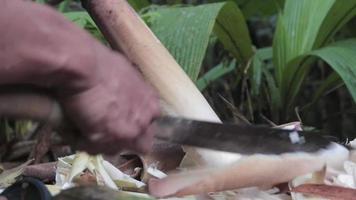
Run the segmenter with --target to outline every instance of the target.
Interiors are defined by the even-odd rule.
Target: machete
[[[299,152],[305,152],[310,153],[318,151],[326,148],[333,143],[316,132],[289,130],[256,125],[243,125],[228,123],[223,124],[219,123],[201,121],[165,116],[164,117],[157,118],[153,124],[155,127],[155,138],[169,142],[184,145],[193,146],[248,155],[253,154],[277,154]]]

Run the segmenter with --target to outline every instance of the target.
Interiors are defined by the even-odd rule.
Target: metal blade
[[[315,152],[328,146],[331,142],[319,135],[311,132],[295,131],[273,128],[262,126],[243,125],[231,124],[224,124],[200,121],[171,117],[161,117],[154,122],[155,126],[157,127],[155,137],[168,142],[191,146],[206,148],[243,154],[254,154],[258,153],[263,154],[278,154],[296,152]]]

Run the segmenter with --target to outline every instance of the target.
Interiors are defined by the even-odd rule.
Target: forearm
[[[2,4],[0,8],[0,31],[1,35],[0,40],[0,84],[33,84],[42,87],[53,88],[68,92],[75,92],[83,90],[91,86],[92,82],[90,73],[95,73],[96,66],[96,48],[100,47],[90,35],[84,32],[73,24],[67,22],[65,18],[51,9],[44,6],[32,3],[13,0],[0,0]]]

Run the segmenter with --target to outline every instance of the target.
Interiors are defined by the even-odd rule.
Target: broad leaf
[[[240,62],[248,62],[251,58],[253,54],[251,41],[245,19],[241,12],[238,8],[234,3],[230,2],[231,3],[225,3],[221,9],[217,18],[216,19],[216,23],[214,29],[214,31],[218,38],[222,43],[227,50],[232,53],[233,56]]]
[[[262,68],[263,73],[265,78],[266,78],[267,86],[269,90],[269,102],[271,113],[272,113],[273,121],[279,121],[279,111],[281,108],[281,101],[280,92],[277,87],[275,81],[275,80],[272,75],[266,68]]]
[[[321,49],[314,51],[309,54],[317,56],[321,58],[331,66],[339,75],[343,80],[346,86],[351,94],[353,98],[355,103],[356,103],[356,49],[356,39],[349,39],[351,40],[342,41]]]
[[[330,42],[330,38],[346,23],[355,15],[355,10],[356,0],[345,1],[327,0],[301,0],[295,1],[291,0],[287,0],[283,12],[279,16],[273,44],[273,53],[274,59],[276,80],[281,96],[281,102],[287,113],[291,109],[300,90],[303,82],[309,71],[312,63],[316,59],[306,56],[311,52]]]
[[[242,11],[244,15],[247,19],[254,16],[270,16],[274,14],[279,10],[283,9],[284,0],[234,0],[239,6],[239,7]]]
[[[353,17],[355,17],[356,11],[356,0],[351,0],[346,2],[340,1],[336,1],[330,9],[321,26],[316,39],[314,40],[313,50],[321,47],[321,45],[325,45],[338,30],[347,22]],[[287,68],[288,68],[284,74],[285,79],[281,86],[289,86],[285,88],[284,87],[283,91],[289,91],[285,96],[289,102],[287,105],[291,105],[296,97],[309,70],[309,64],[313,62],[312,58],[307,60],[304,56],[299,62],[291,62],[287,64]],[[308,51],[304,53],[309,53]]]
[[[161,8],[155,11],[157,15],[151,23],[151,28],[155,34],[157,36],[187,73],[194,81],[197,79],[209,40],[209,38],[214,30],[219,39],[238,61],[245,62],[251,57],[253,53],[250,39],[245,21],[239,9],[233,2],[220,3],[208,4],[198,6]]]
[[[209,84],[225,75],[226,74],[230,72],[234,69],[236,65],[236,61],[234,60],[227,65],[225,63],[221,63],[213,68],[211,69],[200,78],[197,80],[196,84],[199,89],[201,91],[205,89]]]
[[[80,27],[86,30],[90,33],[96,38],[101,41],[101,42],[106,43],[106,41],[104,37],[99,29],[93,20],[86,11],[72,11],[70,12],[66,12],[62,14]]]
[[[127,0],[130,5],[137,11],[139,11],[143,8],[149,6],[150,4],[148,0]]]
[[[264,48],[258,49],[253,57],[252,64],[249,71],[250,73],[249,78],[250,76],[251,89],[252,95],[257,96],[255,95],[259,95],[259,94],[262,78],[262,68],[265,67],[265,61],[267,60],[271,60],[272,58],[272,49],[271,47],[268,47]]]
[[[335,1],[334,5],[333,6],[330,10],[328,14],[325,18],[323,23],[321,27],[317,38],[314,44],[314,49],[318,48],[326,44],[337,31],[351,19],[356,16],[356,0],[350,0],[346,1]]]
[[[314,94],[312,100],[306,105],[302,108],[303,110],[308,108],[312,106],[326,93],[328,93],[328,90],[333,90],[344,84],[344,83],[340,77],[336,72],[332,72],[325,80],[322,80],[321,84]]]
[[[287,107],[289,108],[293,105],[293,101],[297,96],[302,84],[304,78],[309,70],[311,66],[309,62],[314,61],[316,57],[315,56],[319,57],[329,64],[339,75],[345,83],[348,89],[356,102],[356,83],[356,57],[355,59],[356,51],[356,39],[352,39],[344,41],[338,42],[323,48],[309,52],[308,53],[298,57],[290,62],[289,66],[297,69],[294,76],[295,78],[292,85],[289,86],[290,90],[288,90],[288,102]],[[331,78],[327,81],[336,82],[336,78]]]
[[[63,0],[58,6],[57,10],[60,12],[62,12],[62,13],[66,11],[69,5],[72,0]]]
[[[273,47],[276,71],[277,82],[278,86],[284,88],[284,84],[288,84],[289,78],[286,74],[293,74],[293,72],[288,72],[287,63],[291,60],[312,50],[313,45],[318,35],[321,26],[325,18],[332,7],[335,0],[300,0],[296,1],[292,0],[287,0],[283,12],[278,19],[277,30],[274,39]]]
[[[71,21],[75,23],[79,26],[83,28],[89,23],[94,24],[92,25],[96,26],[95,22],[92,19],[87,12],[83,11],[73,11],[69,12],[66,12],[62,14],[69,19]]]

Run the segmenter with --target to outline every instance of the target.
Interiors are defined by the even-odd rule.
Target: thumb
[[[132,148],[133,149],[140,153],[149,153],[151,150],[153,145],[154,135],[157,129],[155,125],[156,124],[151,124],[144,132],[144,133],[140,135],[134,140]]]

